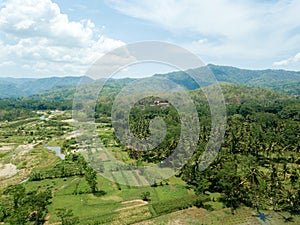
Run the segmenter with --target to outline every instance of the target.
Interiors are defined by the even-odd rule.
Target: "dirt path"
[[[27,153],[34,148],[35,145],[33,144],[26,144],[22,145],[19,145],[16,149],[16,150],[20,156],[21,156]]]
[[[50,224],[49,222],[50,216],[48,216],[50,215],[46,216],[45,220],[47,221],[43,224],[45,225],[54,225],[61,224],[61,222],[52,223]]]
[[[15,147],[12,145],[8,145],[0,147],[0,151],[9,151],[13,149]]]
[[[125,201],[120,204],[124,205],[132,203],[138,203],[138,204],[125,207],[121,208],[120,208],[114,211],[119,211],[126,210],[138,207],[143,206],[149,203],[146,201],[144,201],[140,199],[135,199],[137,200]]]
[[[71,185],[72,184],[76,181],[80,179],[77,177],[76,178],[72,180],[72,181],[67,184],[65,184],[57,189],[58,190],[54,190],[53,193],[56,193],[62,190],[66,187]]]
[[[33,149],[38,145],[44,141],[39,140],[41,141],[38,141],[34,144],[23,144],[18,146],[15,150],[17,154],[17,155],[12,156],[14,157],[14,158],[25,155],[27,153]]]

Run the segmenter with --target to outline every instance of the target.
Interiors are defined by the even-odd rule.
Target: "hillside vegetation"
[[[73,87],[52,90],[29,97],[7,98],[1,100],[0,161],[4,168],[14,168],[14,172],[1,177],[0,219],[5,224],[132,224],[136,223],[145,224],[178,222],[196,224],[206,223],[221,224],[262,223],[262,218],[295,224],[299,224],[300,202],[300,98],[271,90],[228,83],[221,83],[225,99],[227,114],[227,125],[224,139],[219,154],[205,171],[198,170],[202,155],[211,136],[211,113],[202,88],[188,91],[198,113],[200,133],[195,152],[184,167],[177,171],[176,175],[160,182],[154,182],[151,186],[133,187],[133,185],[153,179],[145,173],[123,167],[112,171],[107,154],[100,154],[102,160],[92,168],[88,162],[92,162],[95,158],[86,158],[83,153],[88,149],[88,153],[102,151],[88,144],[94,137],[87,134],[73,132],[74,121],[71,116]],[[130,128],[137,137],[144,138],[150,136],[149,127],[150,121],[158,116],[164,120],[167,126],[165,139],[156,147],[150,151],[140,151],[119,141],[111,124],[111,108],[116,96],[122,88],[133,80],[112,80],[104,88],[98,98],[95,110],[96,133],[109,153],[119,160],[130,165],[148,166],[166,159],[174,150],[180,138],[180,117],[174,106],[163,99],[159,99],[163,104],[156,104],[157,96],[150,96],[139,100],[131,110],[129,120]],[[58,146],[66,157],[63,160],[55,156],[46,146]],[[169,214],[183,209],[192,214],[190,218],[178,218],[177,214]],[[109,172],[115,180],[111,182],[95,172]],[[186,140],[185,151],[190,152],[190,140]],[[176,169],[178,161],[174,160],[168,166]],[[86,85],[86,91],[94,90],[92,86]],[[122,179],[124,185],[113,182]],[[184,151],[179,153],[184,156]],[[20,183],[25,178],[29,179]]]
[[[276,91],[280,91],[285,92],[291,95],[300,95],[300,72],[296,71],[276,70],[266,69],[268,70],[249,70],[226,66],[222,66],[209,64],[205,67],[194,69],[186,71],[190,74],[198,76],[207,73],[208,70],[214,75],[217,81],[263,88],[272,89]],[[65,89],[72,88],[74,89],[83,77],[68,76],[70,77],[31,78],[0,78],[0,98],[11,97],[29,96],[38,94],[53,93]],[[174,72],[163,74],[156,74],[155,77],[163,77],[175,82],[189,90],[193,90],[199,88],[199,85],[186,73],[181,71],[179,72]],[[121,85],[129,82],[135,79],[122,78],[124,79],[110,80],[109,83],[118,83]],[[106,79],[102,79],[95,81],[91,78],[85,77],[85,83],[97,82],[98,83],[104,83]],[[204,87],[210,83],[204,81],[199,84]]]

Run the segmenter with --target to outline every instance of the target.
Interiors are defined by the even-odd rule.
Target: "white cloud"
[[[290,59],[286,60],[284,60],[278,61],[273,63],[274,66],[286,66],[290,63]]]
[[[2,34],[0,38],[0,57],[1,61],[17,61],[20,68],[30,70],[31,76],[56,75],[62,75],[71,74],[75,75],[82,74],[87,70],[88,66],[105,53],[124,44],[122,41],[112,39],[98,33],[95,25],[91,20],[70,21],[66,14],[61,13],[59,6],[50,0],[9,0],[1,5],[0,12],[0,31]],[[18,71],[16,67],[14,71]],[[2,67],[0,66],[0,72]]]
[[[205,37],[204,39],[200,39],[196,41],[193,41],[192,44],[196,44],[199,45],[197,44],[201,45],[207,43],[208,41]]]
[[[252,21],[247,18],[251,15],[247,8],[247,4],[236,4],[236,1],[223,0],[203,1],[194,1],[184,0],[180,1],[172,0],[159,1],[161,0],[145,1],[139,1],[135,0],[129,1],[113,0],[111,2],[114,7],[122,12],[135,17],[153,21],[164,26],[169,29],[174,30],[189,30],[195,32],[200,32],[204,34],[211,34],[228,36],[236,35],[250,30],[256,26]],[[247,26],[236,26],[239,21],[246,23]],[[239,28],[239,32],[235,31]]]
[[[4,67],[13,66],[16,64],[12,61],[5,61],[1,63],[0,62],[0,67]]]
[[[132,0],[127,1],[115,0],[111,0],[110,5],[114,8],[127,15],[153,22],[173,33],[182,35],[186,33],[191,35],[198,36],[193,43],[182,41],[185,46],[199,53],[214,59],[219,57],[228,58],[238,61],[243,60],[251,65],[251,61],[262,61],[270,63],[266,66],[271,66],[274,58],[280,55],[290,53],[300,48],[300,1],[296,0],[263,1],[253,0],[213,0],[209,1],[171,0],[167,0],[163,1],[159,0],[144,1]],[[200,39],[206,41],[196,41]]]
[[[299,63],[300,61],[300,51],[299,53],[295,55],[294,60],[294,61]]]
[[[295,57],[290,57],[290,58],[274,62],[273,65],[278,67],[285,66],[289,67],[298,66],[300,65],[300,51],[299,53],[294,56]]]

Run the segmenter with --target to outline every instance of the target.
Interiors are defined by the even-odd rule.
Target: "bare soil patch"
[[[146,201],[144,201],[140,199],[135,199],[137,200],[125,201],[121,203],[123,205],[130,204],[130,206],[125,207],[117,209],[116,211],[128,210],[129,209],[135,208],[146,205],[147,204],[149,203]],[[132,203],[138,203],[133,205],[132,204]]]
[[[6,145],[8,146],[4,146],[0,147],[0,151],[8,151],[12,150],[14,146],[10,145]]]
[[[18,173],[18,169],[17,168],[14,164],[9,163],[7,164],[0,164],[0,177],[9,177],[13,176]]]

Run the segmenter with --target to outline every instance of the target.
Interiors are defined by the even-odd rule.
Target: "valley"
[[[130,169],[113,165],[112,157],[126,165],[144,167],[154,165],[162,161],[171,154],[179,139],[180,127],[178,123],[178,115],[173,105],[169,103],[162,105],[152,103],[158,99],[154,96],[143,99],[134,106],[129,119],[131,128],[138,137],[147,137],[150,119],[159,116],[164,119],[168,128],[165,139],[155,148],[150,151],[140,151],[119,141],[111,124],[110,110],[115,97],[122,88],[132,80],[116,80],[107,84],[95,107],[95,122],[86,124],[95,128],[92,134],[76,130],[76,121],[72,116],[72,88],[68,87],[50,90],[35,96],[18,98],[4,98],[1,102],[3,115],[0,124],[0,161],[1,165],[0,184],[1,195],[0,206],[0,219],[5,224],[180,224],[299,224],[300,174],[299,142],[300,120],[300,100],[297,96],[271,90],[228,83],[221,84],[226,103],[227,119],[227,127],[221,150],[215,160],[203,172],[197,169],[198,163],[208,141],[211,117],[207,101],[201,89],[188,90],[188,93],[195,105],[198,113],[200,130],[199,139],[195,152],[185,165],[170,178],[159,180],[160,174],[156,177],[151,177],[139,169]],[[101,141],[102,147],[91,145],[97,137]],[[103,174],[112,177],[107,179]]]

